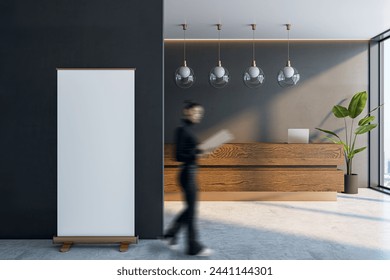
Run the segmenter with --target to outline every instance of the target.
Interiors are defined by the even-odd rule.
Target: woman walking
[[[178,127],[175,133],[176,155],[176,160],[183,163],[180,167],[179,181],[185,196],[186,206],[184,210],[177,216],[172,225],[164,235],[164,240],[168,245],[173,247],[177,246],[177,234],[182,226],[186,226],[188,231],[187,242],[187,254],[199,256],[208,256],[212,254],[212,250],[204,246],[198,241],[195,216],[196,212],[197,192],[196,176],[197,170],[197,160],[198,156],[207,152],[208,151],[203,151],[198,148],[198,141],[192,130],[193,125],[200,123],[204,114],[204,109],[200,104],[193,102],[186,102],[183,112],[182,126]]]

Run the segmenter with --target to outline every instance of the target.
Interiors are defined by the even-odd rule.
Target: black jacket
[[[176,160],[183,163],[188,165],[191,164],[196,164],[197,154],[201,153],[201,150],[197,149],[198,141],[192,130],[193,123],[187,120],[182,120],[182,126],[177,128],[175,133],[176,155]]]

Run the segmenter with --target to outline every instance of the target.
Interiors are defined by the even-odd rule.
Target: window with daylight
[[[383,83],[383,103],[383,136],[381,140],[383,141],[383,155],[382,159],[383,163],[382,167],[383,169],[383,186],[390,188],[390,39],[383,40],[383,51],[382,55],[383,61],[383,73],[382,77]]]

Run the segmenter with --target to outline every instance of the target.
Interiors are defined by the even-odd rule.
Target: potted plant
[[[346,171],[344,183],[344,193],[355,194],[358,192],[358,175],[352,172],[353,160],[355,155],[366,149],[368,147],[362,147],[356,148],[355,143],[358,135],[366,134],[378,125],[372,123],[376,117],[371,115],[372,112],[379,108],[379,106],[375,108],[357,122],[355,119],[362,113],[366,105],[368,95],[366,91],[355,93],[350,102],[348,108],[340,105],[335,105],[332,110],[333,114],[336,118],[344,118],[345,140],[343,140],[334,132],[316,127],[316,129],[331,135],[335,137],[326,137],[332,141],[332,142],[343,145],[346,164]],[[356,121],[358,126],[356,128]],[[349,121],[347,123],[347,117]]]

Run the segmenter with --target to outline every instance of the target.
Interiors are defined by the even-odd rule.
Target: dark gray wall
[[[56,67],[136,67],[136,233],[142,238],[153,238],[162,232],[162,160],[163,64],[163,44],[162,31],[163,1],[93,0],[42,0],[38,1],[20,0],[3,0],[0,4],[0,130],[0,238],[50,238],[56,234],[57,194],[57,130],[56,109],[57,104]],[[149,77],[153,77],[152,83]]]
[[[208,73],[217,62],[217,41],[187,41],[187,62],[194,70],[197,80],[195,85],[189,89],[180,89],[174,85],[174,71],[182,64],[183,47],[182,42],[168,41],[165,45],[165,143],[172,143],[174,128],[178,125],[184,100],[189,99],[199,102],[204,105],[206,112],[204,120],[196,129],[202,140],[222,128],[228,128],[235,136],[235,142],[287,142],[287,128],[310,128],[312,142],[323,142],[323,134],[316,133],[315,126],[337,131],[344,123],[330,115],[332,106],[351,97],[354,93],[368,89],[368,42],[358,41],[292,41],[290,50],[291,62],[301,75],[301,80],[298,85],[292,88],[280,88],[276,80],[277,72],[286,64],[287,49],[285,41],[264,41],[256,43],[256,63],[265,71],[266,79],[264,86],[254,90],[244,86],[241,75],[251,62],[251,41],[221,41],[221,54],[222,64],[230,71],[231,81],[225,89],[215,89],[208,84]],[[367,187],[368,165],[367,152],[355,156],[354,171],[360,174],[360,187]],[[359,145],[367,145],[367,136],[365,135],[359,139]]]

